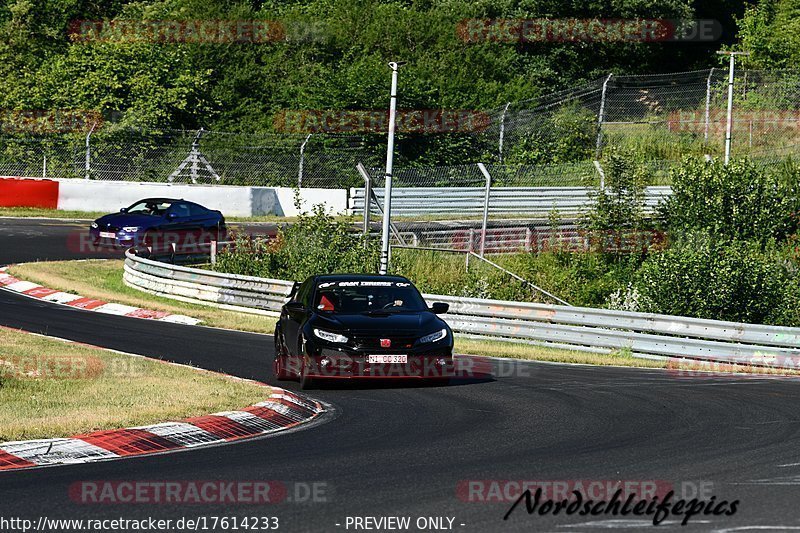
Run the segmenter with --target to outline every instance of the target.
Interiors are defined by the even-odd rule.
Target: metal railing
[[[193,303],[210,304],[225,309],[237,310],[261,314],[271,314],[278,311],[291,290],[294,282],[220,273],[214,271],[169,264],[136,256],[132,251],[128,249],[125,261],[123,279],[126,285],[155,294]]]
[[[673,357],[781,368],[797,368],[800,357],[800,328],[791,328],[612,310],[467,298],[425,294],[428,302],[439,301],[450,304],[450,312],[443,317],[457,334],[475,338],[533,343],[576,350],[603,352],[626,349],[637,355]],[[126,255],[124,278],[126,285],[164,296],[230,309],[267,314],[278,312],[294,282],[235,275],[166,264],[138,257],[129,251]]]
[[[547,217],[554,209],[562,216],[577,215],[592,206],[592,194],[596,189],[584,187],[491,187],[488,213],[526,216]],[[465,217],[479,217],[483,214],[486,196],[484,187],[398,187],[393,189],[392,198],[392,215],[400,217],[407,216],[436,215],[442,218]],[[648,209],[654,209],[662,199],[671,194],[671,186],[652,186],[645,189],[645,204]],[[349,211],[356,215],[363,215],[365,202],[365,188],[351,188],[349,195]],[[372,188],[379,202],[383,203],[383,188]]]

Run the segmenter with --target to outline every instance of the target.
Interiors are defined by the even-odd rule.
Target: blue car
[[[224,216],[220,211],[208,209],[196,203],[181,199],[159,198],[148,198],[137,202],[129,207],[120,209],[119,213],[109,214],[95,220],[90,227],[90,236],[95,245],[125,248],[136,246],[143,246],[165,250],[171,247],[173,243],[182,248],[194,246],[214,240],[224,240],[227,234]]]

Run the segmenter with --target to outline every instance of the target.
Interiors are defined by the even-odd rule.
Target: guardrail
[[[443,317],[457,334],[476,338],[534,343],[576,350],[603,352],[627,348],[636,354],[646,356],[663,356],[786,368],[800,368],[800,329],[662,315],[533,303],[523,303],[425,294],[425,300],[447,302],[451,311]],[[227,274],[161,263],[135,256],[130,251],[126,253],[124,280],[127,285],[164,296],[231,309],[269,314],[277,312],[291,290],[293,282]]]
[[[595,189],[583,187],[491,187],[489,199],[489,213],[539,216],[546,217],[554,208],[563,215],[577,214],[587,209],[592,203],[591,193]],[[483,212],[486,192],[485,187],[395,187],[392,193],[392,215],[397,216],[438,215],[480,216]],[[654,209],[663,198],[671,194],[671,186],[651,186],[645,188],[645,203],[647,208]],[[350,188],[348,207],[352,214],[363,215],[365,192],[365,188]],[[383,203],[383,188],[372,188],[379,201]]]
[[[294,282],[220,273],[213,271],[164,263],[136,256],[128,249],[125,260],[123,278],[126,285],[151,293],[188,302],[215,306],[220,308],[262,314],[274,314],[278,311],[291,290]]]

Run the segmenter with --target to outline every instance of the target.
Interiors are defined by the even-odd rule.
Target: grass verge
[[[268,398],[271,389],[257,384],[232,380],[220,375],[78,344],[52,339],[0,327],[0,441],[63,437],[94,431],[154,423],[246,407]]]
[[[616,351],[609,354],[595,353],[550,348],[536,345],[512,342],[493,341],[456,337],[455,344],[455,352],[463,354],[555,362],[598,365],[603,366],[630,366],[650,368],[667,368],[667,361],[661,361],[637,358],[624,351]]]
[[[7,217],[19,217],[23,218],[28,217],[52,218],[65,219],[95,219],[108,213],[82,211],[60,210],[40,208],[20,207],[0,207],[0,216]]]
[[[274,331],[276,319],[271,317],[222,310],[202,305],[186,303],[149,294],[127,286],[122,282],[124,260],[88,260],[84,261],[61,261],[28,263],[12,266],[9,271],[13,276],[51,288],[91,298],[153,310],[186,315],[202,320],[203,325],[263,333],[270,333]]]

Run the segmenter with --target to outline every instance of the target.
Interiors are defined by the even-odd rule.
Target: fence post
[[[369,174],[361,162],[359,162],[356,167],[358,172],[360,173],[365,182],[364,195],[363,231],[363,234],[365,238],[365,246],[369,234],[370,224],[370,218],[372,199],[372,182]]]
[[[483,163],[477,163],[479,169],[486,179],[484,199],[484,204],[482,226],[480,252],[480,257],[484,256],[485,245],[487,230],[488,215],[489,207],[491,184],[491,176]]]
[[[736,55],[749,55],[749,52],[718,51],[717,54],[725,54],[729,55],[728,91],[727,114],[724,164],[727,165],[730,159],[732,128],[733,95],[734,83],[734,61]]]
[[[217,248],[218,244],[217,240],[211,240],[210,247],[210,261],[212,265],[215,265],[217,260]]]
[[[194,140],[191,150],[193,156],[191,162],[190,170],[190,174],[191,180],[193,184],[197,183],[197,178],[199,174],[198,156],[199,152],[199,139],[203,128],[201,128]]]
[[[604,189],[605,187],[605,174],[601,164],[599,160],[594,160],[593,163],[599,175],[600,179],[600,189]]]
[[[313,134],[309,133],[301,145],[300,150],[299,158],[298,179],[298,188],[302,188],[303,175],[304,163],[304,153],[305,147],[307,143],[312,135]]]
[[[95,121],[87,134],[85,141],[85,179],[90,179],[91,171],[91,159],[90,138],[97,124]]]
[[[600,105],[598,115],[598,130],[596,144],[596,158],[599,159],[602,145],[602,126],[605,116],[605,107],[608,83],[610,80],[613,74],[610,73],[603,82]]]
[[[504,133],[505,131],[505,118],[509,107],[512,102],[508,102],[505,106],[502,113],[501,118],[499,133],[499,138],[498,151],[499,161],[502,165],[503,159]]]
[[[43,154],[43,164],[42,177],[45,178],[47,177],[47,155],[45,154]]]
[[[469,260],[474,248],[474,228],[470,227],[469,230],[469,239],[465,262],[465,268],[467,272],[469,269]]]
[[[711,82],[714,70],[713,66],[710,70],[709,75],[707,79],[707,86],[706,99],[705,112],[704,135],[704,141],[707,145],[708,139],[709,128],[710,108],[710,100]]]

